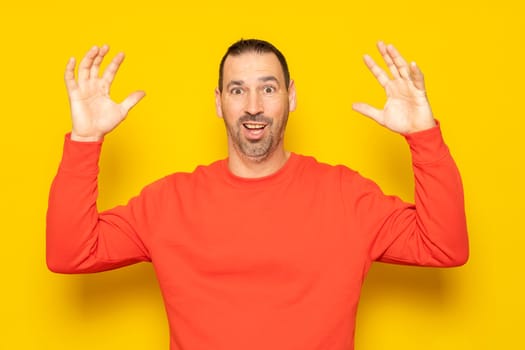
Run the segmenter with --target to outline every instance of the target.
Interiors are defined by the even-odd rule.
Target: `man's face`
[[[249,52],[236,56],[228,56],[224,62],[223,73],[223,91],[216,90],[216,104],[217,114],[224,119],[227,131],[230,151],[235,151],[251,159],[261,161],[267,158],[277,149],[283,147],[283,138],[289,112],[295,110],[295,90],[293,82],[287,87],[285,83],[283,71],[279,61],[273,53],[262,53]]]

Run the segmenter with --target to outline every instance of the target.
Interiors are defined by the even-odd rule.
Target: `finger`
[[[393,45],[389,44],[386,48],[388,55],[390,56],[396,67],[399,72],[400,76],[405,79],[410,80],[410,75],[408,65],[404,58],[403,58],[397,50]]]
[[[395,78],[399,78],[400,74],[392,59],[387,50],[387,48],[383,41],[379,41],[377,44],[378,49],[383,58],[391,73],[394,79]]]
[[[121,52],[116,55],[105,70],[103,74],[102,79],[105,80],[109,88],[111,85],[120,66],[124,59],[124,54]]]
[[[138,91],[131,93],[121,104],[121,110],[123,115],[127,115],[127,114],[131,108],[132,108],[145,96],[145,92],[143,91]]]
[[[364,55],[363,58],[366,65],[378,81],[383,88],[385,88],[389,81],[390,80],[388,76],[375,62],[369,55]]]
[[[74,71],[75,69],[76,61],[74,57],[71,57],[68,62],[65,69],[64,78],[66,85],[67,90],[70,92],[77,88],[77,84],[75,80],[75,75]]]
[[[410,69],[412,80],[416,88],[420,90],[425,91],[424,75],[415,62],[411,62],[410,67]]]
[[[379,123],[379,124],[384,125],[383,116],[382,110],[380,110],[369,105],[364,103],[353,103],[352,105],[352,109],[357,112],[374,120]]]
[[[90,73],[90,77],[98,77],[99,73],[100,66],[105,56],[109,50],[109,46],[107,45],[103,45],[98,52],[97,56],[94,59],[91,69]]]
[[[79,80],[86,80],[90,78],[90,71],[93,64],[94,60],[97,55],[99,51],[98,47],[94,46],[89,50],[79,64],[78,75]]]

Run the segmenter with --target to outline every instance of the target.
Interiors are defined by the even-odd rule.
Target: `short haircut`
[[[218,83],[219,91],[222,92],[223,86],[223,74],[224,64],[228,56],[238,56],[245,53],[254,52],[259,54],[264,53],[272,53],[276,55],[281,65],[283,71],[286,88],[287,90],[290,82],[290,74],[286,60],[283,54],[274,46],[270,43],[266,41],[255,39],[241,39],[229,47],[227,51],[221,59],[219,70],[219,79]]]

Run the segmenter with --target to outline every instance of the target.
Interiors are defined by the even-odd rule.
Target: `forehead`
[[[251,79],[256,79],[262,76],[273,76],[282,83],[284,80],[284,74],[280,63],[275,54],[271,53],[246,52],[242,54],[233,56],[231,55],[226,58],[223,69],[223,80],[225,84],[232,80],[240,80],[247,81]]]

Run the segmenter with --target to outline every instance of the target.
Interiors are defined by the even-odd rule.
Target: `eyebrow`
[[[274,82],[278,85],[280,85],[279,80],[274,76],[264,76],[257,79],[258,81],[263,82],[273,81]],[[232,86],[240,86],[244,85],[245,82],[242,80],[232,80],[227,84],[227,88],[229,88]]]
[[[280,85],[278,79],[274,76],[265,76],[260,78],[257,80],[264,82],[272,81],[278,84],[279,85]]]
[[[240,86],[244,84],[244,81],[242,80],[234,80],[230,81],[227,85],[227,88],[230,88],[232,86]]]

